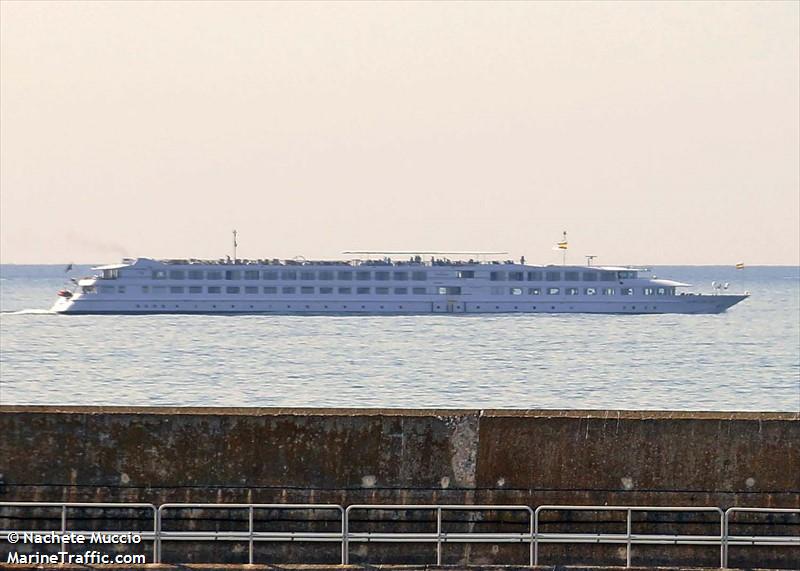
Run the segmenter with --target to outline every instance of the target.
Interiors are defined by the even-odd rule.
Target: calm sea
[[[800,267],[665,267],[653,268],[657,275],[695,284],[699,290],[709,291],[711,281],[730,281],[732,291],[750,290],[752,297],[721,315],[653,315],[649,316],[555,315],[367,317],[213,316],[61,316],[47,313],[58,289],[66,284],[64,266],[0,266],[0,401],[4,404],[77,404],[222,406],[537,408],[800,411]],[[79,267],[70,275],[87,275],[87,267]]]

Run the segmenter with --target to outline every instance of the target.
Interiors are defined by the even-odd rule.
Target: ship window
[[[245,270],[244,273],[244,279],[247,280],[258,280],[259,278],[259,271],[257,270]]]
[[[527,277],[528,281],[542,281],[543,273],[544,272],[538,271],[528,271],[527,273]]]
[[[425,271],[413,271],[411,275],[411,279],[414,281],[424,281],[428,278]]]
[[[286,286],[282,287],[282,293],[285,294],[294,294],[296,290],[297,289],[293,286]]]
[[[314,280],[315,278],[315,273],[312,271],[302,271],[300,274],[300,279],[305,281]]]
[[[608,288],[603,288],[602,293],[607,296],[611,296],[615,295],[615,288],[610,288],[606,287]]]
[[[353,277],[353,272],[351,271],[341,271],[337,272],[337,279],[343,281],[352,281]]]
[[[202,280],[203,278],[203,272],[200,270],[190,270],[186,273],[188,273],[188,279],[193,280]]]
[[[118,277],[118,270],[106,269],[102,271],[102,279],[117,279]]]
[[[439,295],[461,295],[461,286],[442,286],[437,289]]]
[[[415,287],[413,288],[412,289],[412,293],[415,295],[423,295],[427,293],[425,287]]]
[[[269,270],[267,271],[263,271],[262,274],[262,279],[265,280],[277,280],[278,278],[278,272],[274,270]]]
[[[508,273],[508,280],[511,281],[523,281],[524,279],[524,273],[520,271],[513,271]]]
[[[246,286],[245,289],[245,293],[248,294],[258,294],[258,287],[256,286]]]
[[[596,272],[584,272],[582,278],[583,276],[583,281],[593,281],[591,282],[597,281],[598,277]]]
[[[654,290],[653,288],[645,287],[647,288],[643,288],[643,291],[644,295],[651,296],[649,295],[654,295]]]
[[[145,285],[140,289],[142,289],[142,293],[149,293],[149,286]]]
[[[185,279],[185,272],[182,270],[170,270],[169,273],[169,279],[181,280]]]
[[[546,273],[546,281],[560,281],[561,277],[561,273],[556,271],[549,271],[547,272]]]
[[[634,295],[634,291],[633,288],[620,288],[620,294],[626,296],[630,296]]]
[[[96,293],[96,290],[94,286],[82,286],[82,292],[85,294],[92,294]]]
[[[510,288],[510,294],[513,295],[520,295],[523,293],[523,289],[522,288],[514,287],[515,288]]]
[[[104,285],[99,287],[99,292],[102,293],[114,293],[115,289],[114,286],[106,286]]]
[[[296,280],[297,278],[297,272],[294,270],[286,270],[281,272],[281,278],[284,280]]]
[[[597,289],[593,287],[589,287],[584,290],[586,295],[597,295]]]
[[[221,287],[219,286],[209,286],[207,289],[207,293],[212,294],[220,294],[221,292]]]
[[[153,270],[152,273],[152,279],[166,279],[166,271],[164,270]]]
[[[184,292],[184,287],[182,286],[171,286],[170,289],[170,293],[173,294],[183,294]]]
[[[218,280],[222,279],[222,273],[219,271],[214,270],[216,271],[207,271],[206,274],[206,278],[209,280]]]
[[[333,292],[333,288],[331,287],[320,287],[319,289],[319,293],[322,294],[332,294]]]
[[[567,295],[578,295],[579,293],[579,288],[571,287],[565,289],[566,296]]]
[[[457,272],[457,277],[463,279],[471,279],[475,277],[475,271],[473,270],[462,270]]]
[[[490,291],[492,295],[502,295],[504,292],[504,288],[500,287],[491,287]]]
[[[375,280],[380,281],[388,281],[389,279],[390,273],[387,271],[376,271],[374,277]]]
[[[614,272],[601,272],[600,275],[600,281],[615,281],[615,276]]]
[[[154,286],[153,289],[153,293],[156,294],[161,294],[166,293],[167,289],[166,286]]]
[[[528,290],[528,294],[531,295],[541,295],[541,288],[537,288],[529,288]]]
[[[578,281],[579,279],[579,272],[573,271],[567,271],[569,272],[565,272],[565,281]]]
[[[505,272],[497,271],[494,271],[490,272],[490,281],[505,281]]]
[[[398,288],[394,288],[394,293],[397,294],[403,295],[408,293],[408,288],[404,287],[396,287]]]
[[[618,278],[621,279],[636,279],[637,277],[637,272],[635,271],[622,271],[618,272]]]
[[[658,287],[656,291],[657,291],[657,295],[661,296],[665,295],[668,295],[668,289],[664,287]]]
[[[118,293],[122,293],[122,294],[126,293],[126,286],[118,286]]]
[[[356,291],[357,294],[369,294],[370,292],[370,288],[368,287],[358,287]]]
[[[198,294],[202,293],[202,286],[189,286],[188,290],[190,294]]]
[[[357,271],[356,274],[356,280],[362,281],[366,281],[370,280],[370,272],[368,271]]]
[[[547,289],[547,294],[550,295],[557,295],[560,293],[560,289],[556,287],[551,287]]]
[[[376,287],[375,289],[375,293],[383,295],[384,294],[389,294],[389,288],[387,287]]]
[[[263,293],[266,294],[276,294],[277,292],[277,287],[275,286],[264,286],[263,289]]]
[[[408,272],[402,271],[395,271],[393,274],[393,279],[397,281],[407,281],[408,279]]]
[[[240,287],[238,286],[227,286],[226,289],[226,293],[231,294],[239,294],[240,292]]]
[[[329,270],[323,270],[319,271],[318,276],[319,280],[327,280],[325,281],[333,280],[334,276],[333,271]]]
[[[312,286],[302,286],[299,291],[303,294],[313,294],[315,290],[316,289]]]
[[[226,270],[225,273],[225,279],[228,280],[237,280],[241,279],[241,271],[237,270]]]
[[[341,294],[351,294],[352,292],[352,288],[348,287],[339,287],[338,289],[338,293]]]

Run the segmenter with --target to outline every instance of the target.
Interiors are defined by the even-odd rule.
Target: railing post
[[[437,565],[442,565],[442,546],[441,542],[442,538],[442,508],[437,506]]]
[[[347,540],[349,539],[349,527],[350,509],[349,507],[342,512],[342,565],[348,565],[350,562],[350,550],[347,544]]]
[[[252,565],[254,561],[253,553],[254,547],[254,541],[253,537],[254,533],[254,509],[251,504],[249,507],[248,521],[249,543],[249,564]]]
[[[159,535],[158,530],[158,512],[157,508],[153,504],[153,560],[154,564],[159,564],[158,545],[158,539]]]
[[[721,521],[721,551],[720,555],[721,561],[721,569],[727,569],[728,561],[728,516],[729,512],[726,510],[723,515]]]
[[[629,507],[627,510],[627,538],[626,561],[626,567],[630,568],[631,564],[631,542],[632,520],[632,511]]]
[[[534,529],[533,546],[534,554],[533,565],[536,566],[538,565],[538,536],[539,522],[538,518],[539,514],[539,509],[538,507],[534,513]]]
[[[61,550],[63,553],[66,549],[64,538],[66,529],[66,514],[67,508],[66,504],[62,504],[61,521],[61,535],[62,539],[61,546]]]
[[[530,535],[529,550],[529,565],[532,566],[534,565],[534,539],[535,535],[534,524],[534,514],[533,510],[529,508],[528,512],[530,517],[529,524]]]

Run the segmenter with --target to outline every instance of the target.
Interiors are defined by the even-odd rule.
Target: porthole
[[[345,305],[341,306],[344,308],[342,309],[347,309],[347,306]]]
[[[308,309],[311,307],[308,305],[306,305],[305,308]]]
[[[324,309],[328,309],[328,306],[326,305],[325,304]]]
[[[250,309],[253,309],[255,307],[252,305],[250,305]]]
[[[397,307],[400,309],[403,309],[403,306],[401,305]]]
[[[365,306],[363,305],[362,304],[361,309],[365,309]]]
[[[518,307],[516,306],[513,307],[515,308],[513,309],[518,310]]]
[[[212,305],[212,308],[216,308],[216,305]]]
[[[481,306],[479,304],[477,307],[476,305],[476,309],[480,309]]]
[[[136,304],[136,308],[140,308],[140,305],[138,304]]]
[[[501,308],[499,306],[495,306],[497,307],[495,308],[499,310]]]
[[[384,306],[382,305],[381,304],[380,309],[384,309]]]
[[[555,310],[556,309],[555,306],[551,306],[551,310]]]
[[[632,306],[632,310],[636,310],[636,306]]]
[[[235,304],[234,306],[232,303],[231,308],[235,308]]]

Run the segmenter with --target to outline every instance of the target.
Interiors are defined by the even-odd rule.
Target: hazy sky
[[[219,257],[229,253],[232,228],[240,230],[240,255],[254,257],[336,257],[344,250],[502,250],[536,263],[551,263],[559,256],[550,248],[568,229],[572,262],[596,253],[600,263],[683,264],[800,264],[800,4],[796,2],[443,3],[0,2],[0,260],[5,263],[108,262],[123,256]]]

